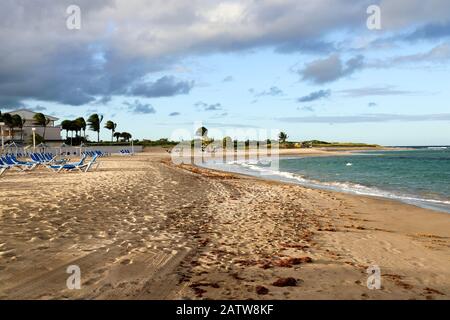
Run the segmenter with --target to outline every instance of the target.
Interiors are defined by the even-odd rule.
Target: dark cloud
[[[144,104],[139,101],[140,100],[135,100],[135,101],[131,103],[129,102],[124,102],[124,105],[128,106],[128,110],[134,113],[139,114],[152,114],[156,113],[156,110],[149,104]]]
[[[47,108],[43,106],[39,105],[34,106],[36,107],[27,108],[30,110],[37,112],[41,112],[47,110]]]
[[[25,109],[36,112],[42,112],[47,110],[47,108],[43,106],[39,105],[34,106],[34,107],[23,105],[15,105],[17,106],[5,107],[2,109],[7,110],[24,109]],[[0,110],[1,112],[1,108]]]
[[[311,102],[325,98],[331,97],[330,96],[331,94],[331,90],[320,90],[311,93],[305,96],[299,98],[297,101],[302,103],[307,102]]]
[[[299,117],[288,117],[278,118],[279,121],[293,123],[360,123],[383,122],[397,121],[406,122],[435,121],[450,121],[450,113],[445,114],[429,114],[415,115],[393,114],[365,114],[353,116],[321,116]]]
[[[28,66],[31,62],[19,64],[19,60],[11,63],[16,64],[14,78],[10,79],[1,78],[3,65],[0,65],[0,98],[14,98],[15,102],[31,99],[43,101],[50,101],[68,105],[78,106],[91,103],[98,104],[105,104],[112,95],[127,95],[134,94],[133,90],[137,91],[136,95],[151,96],[159,96],[180,94],[186,92],[185,82],[176,81],[171,75],[164,77],[154,82],[146,83],[142,80],[151,68],[148,64],[139,60],[130,59],[126,60],[112,52],[103,52],[105,61],[101,63],[93,58],[93,55],[98,54],[100,49],[93,49],[87,46],[77,46],[73,47],[69,46],[51,54],[51,58],[38,62],[33,62],[34,67]],[[0,46],[0,55],[2,50]]]
[[[417,29],[410,33],[396,38],[401,39],[408,41],[427,40],[432,40],[446,38],[450,37],[450,21],[445,23],[437,23],[429,24],[422,26],[418,27]]]
[[[324,59],[318,59],[306,64],[304,68],[298,71],[303,80],[309,81],[316,84],[322,84],[332,82],[352,74],[356,71],[363,68],[364,64],[364,56],[359,55],[350,59],[345,62],[343,62],[339,54],[334,54]]]
[[[5,110],[10,110],[14,109],[23,108],[27,106],[21,101],[20,97],[10,96],[2,96],[0,93],[0,110],[4,109]]]
[[[217,3],[206,1],[190,3],[175,1],[162,3],[137,0],[134,6],[138,8],[139,18],[126,2],[107,0],[92,1],[84,0],[76,1],[82,10],[82,29],[78,31],[68,30],[65,25],[66,9],[73,2],[69,0],[41,0],[36,4],[5,0],[0,11],[0,98],[1,106],[10,104],[18,108],[27,98],[76,106],[95,103],[104,104],[108,102],[108,97],[124,95],[148,97],[166,97],[189,93],[195,84],[191,81],[177,80],[170,75],[150,81],[152,73],[165,71],[184,57],[196,54],[245,50],[251,48],[282,45],[288,47],[291,41],[296,43],[310,32],[309,38],[332,31],[338,26],[344,26],[350,21],[357,21],[357,12],[345,10],[345,0],[340,0],[344,7],[338,11],[342,14],[321,9],[320,5],[307,8],[293,0],[278,4],[268,3]],[[317,15],[323,15],[327,24],[318,23]]]
[[[166,97],[189,93],[195,84],[191,81],[175,79],[171,74],[158,79],[152,75],[168,71],[183,58],[214,53],[239,52],[245,50],[263,48],[274,48],[279,52],[300,52],[321,54],[336,50],[336,45],[326,40],[338,33],[351,42],[358,31],[365,30],[365,11],[371,0],[352,1],[344,0],[328,0],[316,0],[307,4],[299,0],[221,2],[202,0],[190,2],[184,1],[156,1],[134,0],[132,9],[127,1],[104,0],[93,1],[77,0],[76,4],[82,8],[82,29],[78,31],[68,30],[65,26],[65,13],[72,0],[52,0],[26,1],[2,0],[0,14],[0,106],[22,107],[23,101],[32,99],[76,106],[97,103],[107,103],[107,97],[121,96]],[[410,39],[442,37],[448,35],[449,15],[449,0],[437,0],[430,4],[417,0],[392,0],[383,2],[383,22],[388,26],[394,26],[393,33],[403,32],[418,23],[424,26],[410,35]],[[362,56],[345,61],[333,56],[321,61],[316,61],[300,72],[304,79],[319,84],[333,81],[353,73],[363,66]]]
[[[110,96],[103,96],[99,98],[95,101],[95,104],[104,105],[108,104],[112,99],[112,97]]]
[[[181,114],[178,112],[172,112],[168,115],[172,117],[174,116],[178,116]]]
[[[131,87],[127,92],[128,95],[135,96],[141,96],[149,98],[162,97],[167,97],[184,94],[188,94],[194,85],[194,81],[181,81],[176,79],[172,76],[165,76],[153,82],[145,82],[139,83]]]

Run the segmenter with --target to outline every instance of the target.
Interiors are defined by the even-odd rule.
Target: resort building
[[[26,145],[28,143],[32,140],[33,130],[34,127],[37,135],[44,136],[44,127],[37,125],[33,118],[36,113],[30,110],[24,109],[19,109],[13,111],[3,112],[13,115],[18,115],[25,121],[22,129],[17,127],[11,130],[10,133],[10,128],[3,126],[3,137],[4,141],[9,141],[13,140],[17,142],[21,142],[23,133],[23,141]],[[45,115],[49,122],[45,129],[45,138],[46,142],[61,142],[61,129],[60,125],[55,125],[55,122],[59,120],[58,118],[49,115]]]

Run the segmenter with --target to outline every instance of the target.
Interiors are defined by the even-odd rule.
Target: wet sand
[[[154,151],[130,157],[101,158],[101,167],[96,172],[55,174],[43,169],[28,173],[8,172],[0,179],[0,298],[5,299],[225,299],[450,299],[450,215],[387,200],[323,191],[187,166],[174,166],[165,151]],[[66,285],[68,265],[78,265],[81,271],[81,290],[69,290]],[[381,290],[368,290],[366,268],[377,264],[381,271]]]

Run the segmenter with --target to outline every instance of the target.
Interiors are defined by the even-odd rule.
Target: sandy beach
[[[324,191],[188,166],[174,166],[165,150],[153,149],[147,152],[130,157],[114,156],[100,159],[100,168],[94,172],[54,174],[44,169],[26,173],[9,172],[0,179],[0,299],[450,299],[450,215],[388,200]],[[366,283],[368,276],[366,268],[377,264],[381,272],[381,290],[368,290]],[[79,266],[81,271],[81,290],[69,290],[66,285],[69,265]]]

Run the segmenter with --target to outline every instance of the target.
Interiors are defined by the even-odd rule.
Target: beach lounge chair
[[[30,163],[24,163],[22,164],[16,163],[7,155],[3,156],[1,158],[2,163],[18,170],[19,171],[25,171],[34,169],[36,167],[34,164]]]
[[[124,150],[120,150],[120,154],[123,155],[130,156],[134,154],[129,150],[127,149],[122,149]]]
[[[76,163],[72,163],[59,165],[47,165],[47,167],[55,172],[68,171],[72,171],[77,170],[81,172],[86,172],[90,170],[94,164],[96,164],[97,155],[94,156],[89,163],[85,163],[85,161],[87,157],[85,154],[80,161]]]
[[[21,161],[17,160],[17,159],[14,155],[6,156],[6,158],[12,163],[17,166],[21,166],[22,168],[26,168],[26,170],[34,170],[38,165],[38,163],[34,162]]]
[[[31,162],[44,165],[49,164],[62,164],[67,163],[68,159],[64,159],[56,160],[56,156],[54,156],[51,154],[45,154],[47,155],[35,153],[31,153],[30,156],[30,157],[32,161]]]
[[[10,170],[10,166],[6,164],[0,159],[0,176],[2,176],[9,168]]]
[[[41,164],[51,163],[49,162],[52,162],[46,159],[45,159],[43,155],[38,153],[34,153],[30,154],[30,158],[33,160],[31,161]]]
[[[46,164],[46,167],[52,171],[57,172],[62,172],[60,171],[65,170],[69,171],[75,169],[77,169],[84,165],[84,161],[86,160],[87,156],[88,155],[83,155],[80,161],[75,163],[57,164]]]

